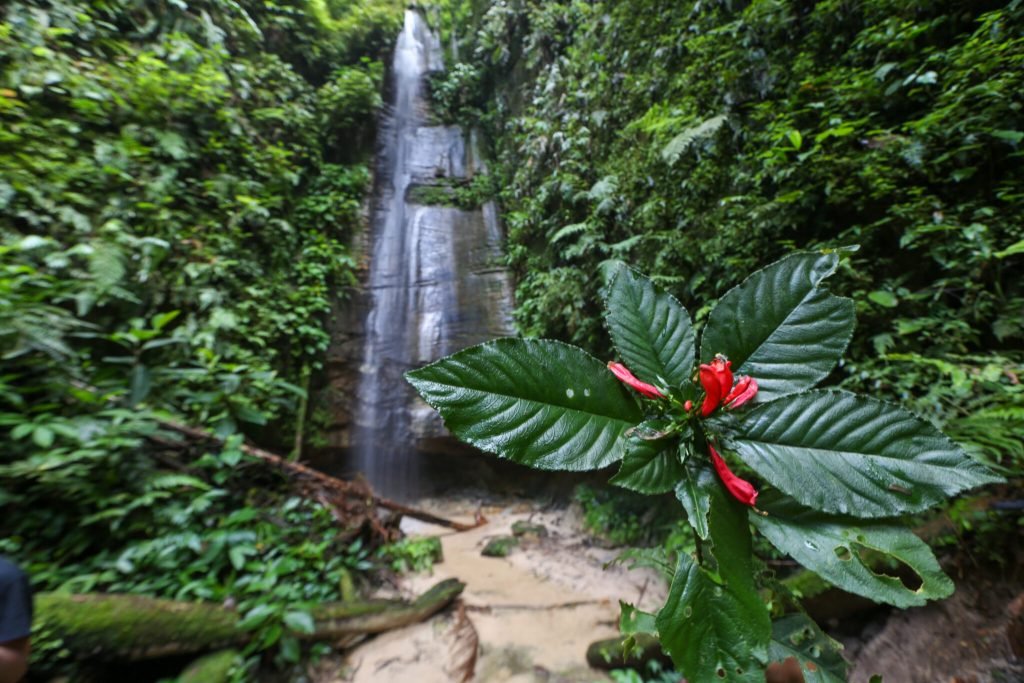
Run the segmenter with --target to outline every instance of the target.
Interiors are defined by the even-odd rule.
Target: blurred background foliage
[[[907,404],[936,422],[988,463],[1019,473],[1024,463],[1024,278],[1024,101],[1024,6],[1023,2],[730,0],[609,2],[574,0],[443,0],[437,14],[455,65],[432,86],[446,117],[484,128],[495,158],[512,264],[518,277],[516,320],[524,334],[561,338],[611,358],[597,308],[600,268],[609,258],[626,260],[673,292],[701,323],[714,299],[751,272],[795,248],[860,244],[831,288],[858,301],[858,328],[846,360],[832,382]]]
[[[235,600],[245,610],[257,598],[270,605],[260,648],[279,641],[285,604],[343,596],[345,575],[366,571],[370,565],[321,508],[287,497],[279,479],[252,484],[237,446],[244,434],[271,448],[289,451],[308,377],[319,368],[329,339],[323,323],[331,301],[353,283],[356,264],[346,245],[360,224],[362,202],[369,188],[376,116],[382,102],[385,57],[401,25],[403,5],[393,0],[13,0],[0,7],[0,511],[0,550],[28,568],[37,589],[129,591],[186,599]],[[211,429],[229,442],[192,462],[187,472],[169,470],[151,441],[164,417]],[[296,658],[296,643],[281,649]]]

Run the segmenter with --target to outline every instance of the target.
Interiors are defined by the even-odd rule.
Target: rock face
[[[344,458],[343,464],[330,469],[364,473],[376,489],[391,497],[412,498],[424,490],[422,454],[463,451],[447,433],[435,412],[420,401],[404,380],[403,372],[475,343],[511,334],[512,289],[508,273],[501,265],[502,234],[493,202],[471,209],[417,203],[425,193],[409,193],[409,188],[441,183],[449,184],[485,171],[460,127],[431,125],[425,98],[424,76],[442,67],[438,42],[416,11],[409,10],[395,52],[392,71],[392,102],[380,128],[374,197],[370,209],[366,272],[362,290],[338,306],[328,358],[326,389],[319,422],[326,422],[327,453]]]

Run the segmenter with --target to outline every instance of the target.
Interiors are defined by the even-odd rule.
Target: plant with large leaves
[[[440,412],[453,434],[475,446],[538,469],[592,470],[622,461],[612,483],[644,494],[675,492],[699,542],[696,557],[680,557],[665,607],[648,623],[691,683],[762,680],[768,663],[795,656],[809,681],[843,681],[846,665],[831,641],[803,614],[778,615],[773,626],[751,550],[751,525],[780,550],[842,589],[902,608],[949,595],[953,589],[928,547],[898,521],[898,516],[919,512],[965,489],[999,480],[932,425],[897,406],[844,392],[813,388],[833,370],[854,330],[854,302],[830,293],[821,283],[839,267],[840,251],[796,252],[757,272],[724,295],[711,311],[699,345],[688,314],[678,301],[623,264],[614,265],[605,287],[605,322],[623,363],[603,364],[580,349],[548,340],[501,339],[466,349],[406,375],[423,398]],[[867,556],[901,564],[919,575],[920,585],[912,590],[898,579],[871,571]],[[728,461],[739,462],[759,479],[764,493],[732,471]]]

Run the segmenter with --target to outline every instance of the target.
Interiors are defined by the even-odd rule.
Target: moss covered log
[[[245,643],[251,634],[238,628],[241,616],[236,612],[212,603],[185,602],[122,594],[72,594],[44,593],[37,597],[37,614],[34,629],[36,636],[44,641],[49,652],[58,642],[61,659],[106,661],[115,660],[138,660],[198,652]],[[332,640],[344,635],[379,633],[423,620],[445,607],[462,592],[465,585],[453,578],[437,584],[414,601],[394,600],[375,600],[325,603],[313,609],[315,628],[311,634],[296,634],[306,640]]]

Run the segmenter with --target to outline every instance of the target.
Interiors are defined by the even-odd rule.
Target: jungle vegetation
[[[257,633],[249,652],[273,647],[279,662],[296,661],[301,653],[293,635],[309,623],[304,603],[348,597],[372,563],[369,548],[342,535],[326,508],[288,492],[279,477],[247,471],[242,438],[289,453],[311,377],[320,369],[329,339],[324,325],[332,300],[353,283],[356,264],[348,248],[369,183],[377,112],[382,104],[383,62],[401,25],[403,4],[384,0],[195,0],[14,0],[0,8],[0,506],[0,551],[25,567],[38,591],[108,591],[236,603],[245,628]],[[160,461],[161,421],[175,420],[209,430],[226,441],[194,451],[187,467]],[[42,635],[35,643],[37,673],[55,670],[64,653],[61,642]]]
[[[253,476],[241,440],[288,453],[308,409],[304,399],[323,362],[331,302],[354,284],[358,265],[349,247],[370,182],[374,129],[386,78],[386,56],[400,27],[403,3],[387,0],[11,0],[0,7],[0,551],[28,568],[38,590],[114,591],[180,599],[237,600],[244,625],[258,635],[248,650],[285,665],[303,656],[295,635],[309,620],[304,604],[347,597],[377,559],[362,543],[339,535],[329,513],[264,473]],[[785,0],[438,0],[426,12],[442,31],[450,68],[430,84],[438,115],[482,130],[491,154],[490,170],[507,230],[508,261],[517,278],[516,317],[521,334],[568,340],[603,358],[611,353],[600,325],[599,272],[613,258],[630,262],[681,300],[701,327],[717,296],[753,271],[796,249],[858,244],[830,285],[857,301],[857,332],[844,361],[827,382],[900,402],[940,426],[1019,490],[1024,456],[1024,102],[1024,1]],[[159,461],[162,420],[202,426],[225,441],[193,453],[187,472]],[[964,529],[993,528],[1010,543],[1020,524],[957,502],[948,511]],[[62,643],[41,639],[37,652],[59,663]],[[611,529],[624,517],[609,507],[593,507]]]
[[[431,85],[440,109],[448,118],[483,127],[491,146],[508,238],[509,261],[518,278],[516,320],[523,335],[559,338],[611,358],[601,325],[598,273],[613,259],[625,260],[676,296],[702,325],[716,297],[758,268],[797,248],[860,245],[832,286],[857,300],[857,334],[831,383],[902,402],[935,422],[990,463],[1019,470],[1024,460],[1024,281],[1024,102],[1024,2],[720,0],[709,2],[630,2],[446,0],[437,14],[454,64]]]

